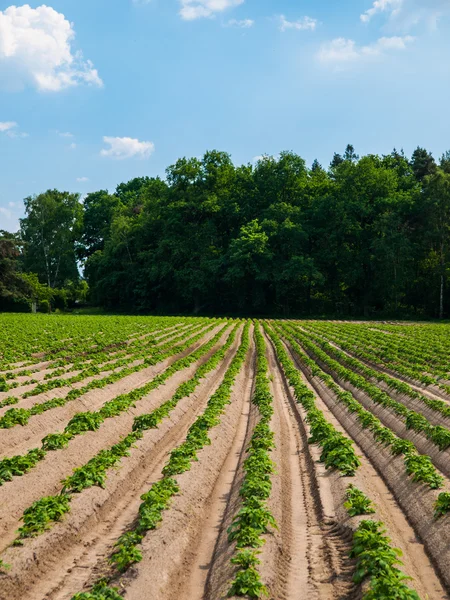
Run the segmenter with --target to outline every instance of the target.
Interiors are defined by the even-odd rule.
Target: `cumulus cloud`
[[[101,150],[101,156],[120,160],[134,157],[141,158],[149,158],[155,149],[154,143],[147,141],[139,141],[138,139],[127,137],[110,137],[106,136],[102,138],[104,142],[109,147]]]
[[[64,138],[68,138],[70,139],[74,137],[74,135],[72,133],[68,132],[61,132],[57,131],[56,133],[61,137]]]
[[[255,23],[252,19],[247,19],[241,20],[232,19],[228,21],[227,25],[231,27],[234,27],[246,29],[253,27]]]
[[[102,82],[97,71],[90,60],[84,60],[82,53],[73,51],[72,44],[75,34],[72,24],[60,13],[48,6],[43,5],[34,9],[27,4],[19,7],[11,6],[0,13],[0,78],[3,84],[11,89],[20,89],[30,84],[41,91],[54,92],[82,84],[101,86]]]
[[[404,50],[415,39],[409,35],[402,37],[383,37],[378,39],[375,43],[363,46],[358,46],[354,40],[339,38],[333,40],[323,45],[319,52],[318,58],[322,63],[336,64],[353,63],[362,59],[368,59],[381,56],[390,51]]]
[[[89,181],[89,178],[85,177],[80,177],[76,178],[76,181],[80,183],[85,183]]]
[[[244,0],[179,0],[181,5],[180,12],[180,16],[185,20],[195,20],[201,18],[209,18],[213,17],[218,13],[224,12],[226,10],[240,5],[244,3]]]
[[[284,32],[290,29],[301,30],[306,31],[304,30],[314,31],[316,28],[318,23],[316,19],[306,16],[299,19],[295,21],[288,21],[284,15],[280,15],[280,31]]]

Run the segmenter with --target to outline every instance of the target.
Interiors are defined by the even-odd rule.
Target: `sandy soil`
[[[325,386],[306,369],[286,345],[326,418],[338,429],[353,439],[362,464],[354,478],[342,477],[320,464],[320,448],[308,444],[309,428],[303,408],[297,403],[278,363],[272,344],[266,337],[270,382],[275,412],[271,421],[276,447],[271,455],[276,467],[269,505],[279,527],[266,534],[259,569],[271,600],[358,600],[363,591],[351,581],[355,565],[348,557],[352,536],[361,518],[350,518],[343,506],[347,484],[354,483],[371,498],[377,511],[372,517],[384,522],[393,546],[402,549],[404,570],[422,600],[450,600],[450,514],[436,522],[433,517],[433,506],[439,492],[414,483],[406,476],[402,457],[394,457],[369,434]],[[157,529],[147,533],[140,547],[144,558],[113,582],[126,600],[225,600],[237,568],[229,562],[237,548],[228,540],[227,529],[241,506],[240,495],[246,449],[260,414],[251,402],[254,385],[255,349],[253,342],[245,363],[233,386],[231,401],[217,426],[210,431],[211,444],[202,449],[189,471],[176,478],[181,488]],[[88,590],[100,577],[111,573],[107,562],[116,539],[136,521],[141,495],[159,480],[170,451],[185,439],[186,433],[220,383],[241,339],[239,335],[222,363],[204,379],[191,397],[183,399],[158,429],[148,431],[116,469],[110,470],[104,490],[95,486],[73,497],[70,513],[46,533],[18,547],[8,547],[0,557],[12,567],[6,574],[0,574],[0,600],[69,600],[77,592]],[[58,492],[61,479],[103,449],[115,443],[128,432],[136,415],[148,413],[170,397],[180,383],[189,379],[204,359],[175,375],[139,403],[135,409],[104,422],[99,431],[76,437],[65,450],[52,453],[28,474],[0,487],[0,530],[2,550],[11,542],[24,508],[41,496]],[[70,417],[55,410],[33,419],[27,427],[3,432],[0,441],[9,449],[34,447],[47,432],[60,430]],[[97,407],[118,393],[140,385],[163,369],[163,362],[141,379],[143,372],[117,383],[114,388],[96,391],[99,397],[84,396],[81,411]],[[357,399],[401,436],[411,435],[398,418],[352,388]],[[442,471],[450,476],[449,455],[440,452]],[[426,440],[413,440],[438,461]]]

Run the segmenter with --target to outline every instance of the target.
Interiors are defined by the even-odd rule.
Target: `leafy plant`
[[[22,518],[24,525],[18,529],[19,538],[23,538],[34,537],[44,532],[48,527],[51,522],[59,521],[65,513],[69,512],[70,508],[70,496],[66,494],[60,494],[62,495],[45,497],[33,503],[29,508],[24,511]]]
[[[344,505],[348,512],[351,517],[361,515],[375,513],[371,500],[361,491],[353,485],[351,484],[347,487],[346,494],[346,501]]]
[[[435,514],[434,512],[435,518],[442,517],[450,512],[450,492],[441,492],[438,497],[435,504]]]
[[[235,596],[244,597],[242,596],[247,596],[251,598],[260,598],[269,596],[269,593],[266,587],[261,581],[260,575],[256,568],[250,567],[238,571],[235,578],[232,582],[228,593],[228,597]]]

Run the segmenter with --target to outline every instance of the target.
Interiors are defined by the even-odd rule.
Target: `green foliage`
[[[347,369],[340,363],[334,360],[318,346],[330,346],[330,353],[336,350],[319,338],[316,343],[310,341],[309,337],[296,327],[284,325],[279,329],[286,336],[299,359],[309,368],[314,376],[318,376],[336,396],[338,400],[344,404],[350,412],[356,414],[363,427],[372,431],[374,438],[385,446],[390,446],[393,455],[403,454],[407,474],[412,475],[413,481],[424,483],[432,489],[436,489],[442,486],[443,479],[436,470],[428,456],[424,455],[419,455],[413,443],[407,440],[401,440],[389,429],[382,426],[379,420],[361,406],[360,402],[351,394],[345,392],[337,385],[332,376],[324,372],[313,359],[309,358],[295,340],[300,340],[303,347],[328,367],[341,378],[352,383],[356,387],[371,395],[374,400],[388,406],[397,408],[397,413],[405,417],[410,414],[415,414],[355,373]],[[427,436],[431,437],[442,429],[427,424]],[[419,417],[416,421],[423,427],[423,419]]]
[[[137,400],[166,380],[170,374],[190,364],[209,351],[223,334],[223,327],[212,339],[187,357],[176,362],[156,378],[141,388],[132,390],[129,394],[120,396],[109,402],[97,413],[87,412],[76,414],[67,425],[63,434],[50,434],[43,439],[43,450],[34,451],[33,455],[26,461],[21,456],[10,459],[6,459],[4,472],[5,477],[9,477],[11,465],[23,464],[22,473],[16,468],[16,474],[23,474],[25,466],[28,470],[46,455],[46,450],[55,450],[65,447],[72,438],[87,431],[95,431],[105,419],[125,410]],[[106,480],[107,470],[113,467],[124,457],[129,455],[129,450],[135,442],[142,438],[143,432],[134,424],[133,430],[120,442],[109,449],[102,450],[85,465],[74,470],[73,474],[62,482],[64,486],[62,496],[70,500],[70,494],[79,493],[85,489],[94,485],[103,487]],[[185,383],[180,386],[169,403],[170,409],[166,406],[166,416],[174,408],[179,400],[186,394],[191,393],[200,382],[200,378],[219,364],[228,349],[234,341],[238,325],[236,325],[228,337],[227,342],[205,363],[198,368],[193,378],[195,386],[186,388]],[[25,510],[23,518],[28,514],[34,516],[48,504],[52,508],[50,499],[44,497],[42,506],[38,503]],[[35,535],[41,533],[49,526],[51,521],[59,520],[59,515],[57,511],[44,511],[49,517],[44,529],[36,530]],[[110,407],[118,402],[119,410],[107,411],[105,416],[105,406]],[[239,360],[243,360],[243,356],[239,354]],[[66,512],[71,509],[68,504]],[[53,513],[56,519],[50,518]]]
[[[316,407],[314,394],[305,384],[276,333],[265,322],[264,327],[274,345],[277,356],[285,375],[293,389],[296,399],[307,412],[307,418],[311,431],[310,443],[317,443],[322,447],[321,459],[327,468],[337,468],[344,476],[351,476],[355,474],[360,462],[354,450],[352,441],[335,429],[331,423],[327,422],[321,411]],[[312,361],[307,361],[314,373],[318,373],[322,370]],[[286,334],[294,349],[301,351],[290,334]]]
[[[410,454],[405,457],[406,470],[408,474],[413,476],[413,481],[426,483],[432,489],[437,489],[442,487],[444,480],[442,476],[437,473],[429,456],[423,455]]]
[[[450,492],[443,492],[439,494],[439,495],[437,500],[435,504],[435,518],[442,517],[450,512]]]
[[[346,491],[346,501],[344,505],[348,512],[351,517],[361,515],[370,514],[375,512],[371,501],[364,493],[354,486],[355,485],[350,484]]]
[[[254,550],[266,542],[263,536],[273,528],[277,529],[277,523],[266,502],[270,495],[272,487],[271,476],[275,469],[269,454],[274,447],[274,435],[269,424],[273,414],[272,397],[269,384],[268,365],[265,354],[266,346],[259,324],[255,323],[255,338],[257,354],[255,386],[252,401],[259,411],[260,420],[254,429],[243,467],[245,475],[240,491],[242,506],[235,516],[228,530],[229,541],[236,542],[237,553],[231,560],[232,564],[240,566],[231,585],[228,595],[248,596],[254,598],[258,598],[268,595],[268,591],[262,582],[256,566],[260,563]]]
[[[2,560],[0,558],[0,573],[4,573],[8,571],[10,569],[10,565],[6,563]]]
[[[100,582],[94,586],[91,592],[86,592],[78,593],[73,596],[71,600],[123,600],[123,598],[118,592],[116,588],[112,588],[108,586],[106,582]]]
[[[46,452],[42,449],[32,449],[23,456],[18,456],[11,458],[5,458],[0,461],[0,486],[5,482],[12,480],[13,476],[20,476],[28,472],[41,460],[46,456]]]
[[[33,503],[29,508],[24,511],[22,518],[24,525],[18,529],[20,539],[30,537],[34,537],[42,533],[49,527],[51,522],[59,521],[70,509],[70,496],[66,494],[60,494],[62,495],[45,497]]]
[[[156,528],[163,518],[163,512],[168,509],[171,500],[180,490],[176,481],[172,476],[189,469],[191,461],[196,459],[196,452],[210,442],[205,432],[219,423],[219,416],[229,402],[233,384],[242,366],[249,348],[249,323],[246,323],[239,348],[225,374],[222,382],[210,399],[204,412],[190,428],[185,442],[172,452],[169,462],[163,470],[164,477],[153,485],[148,492],[142,495],[142,502],[139,508],[139,517],[134,528],[120,537],[110,558],[110,563],[119,571],[124,571],[129,567],[143,558],[138,546],[147,532]],[[139,425],[142,429],[136,429],[136,420],[131,434],[109,451],[102,451],[84,467],[75,471],[73,476],[64,482],[73,491],[78,491],[90,485],[101,485],[104,480],[104,470],[110,467],[126,454],[128,448],[148,427],[148,423],[140,420]],[[192,392],[202,377],[219,365],[234,342],[239,325],[235,325],[226,342],[208,361],[199,367],[191,380],[195,385],[181,384],[170,401],[170,411],[174,408],[179,400]]]
[[[228,593],[228,597],[235,596],[243,597],[244,596],[252,598],[261,598],[269,596],[269,593],[265,585],[261,582],[259,572],[253,567],[249,567],[238,570],[235,579],[232,581],[230,589]]]
[[[363,595],[364,600],[375,600],[395,598],[399,600],[420,600],[416,592],[407,587],[405,580],[409,579],[396,566],[402,564],[399,559],[401,553],[399,549],[391,547],[390,542],[382,523],[374,521],[364,520],[360,524],[353,537],[353,546],[349,556],[356,559],[356,570],[353,578],[355,582],[359,584],[366,580],[370,581],[368,591]]]

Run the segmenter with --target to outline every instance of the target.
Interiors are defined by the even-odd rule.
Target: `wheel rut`
[[[355,592],[352,582],[352,564],[348,557],[349,545],[347,540],[343,538],[342,533],[326,515],[326,507],[334,501],[325,490],[319,490],[317,466],[312,456],[304,421],[304,416],[294,398],[278,363],[272,346],[269,341],[269,367],[273,377],[272,386],[275,404],[275,417],[279,422],[275,429],[278,448],[281,456],[278,468],[282,492],[280,499],[282,516],[280,530],[283,547],[279,555],[277,585],[283,584],[283,590],[278,590],[272,597],[294,600],[306,597],[315,600],[332,600],[348,598]]]

